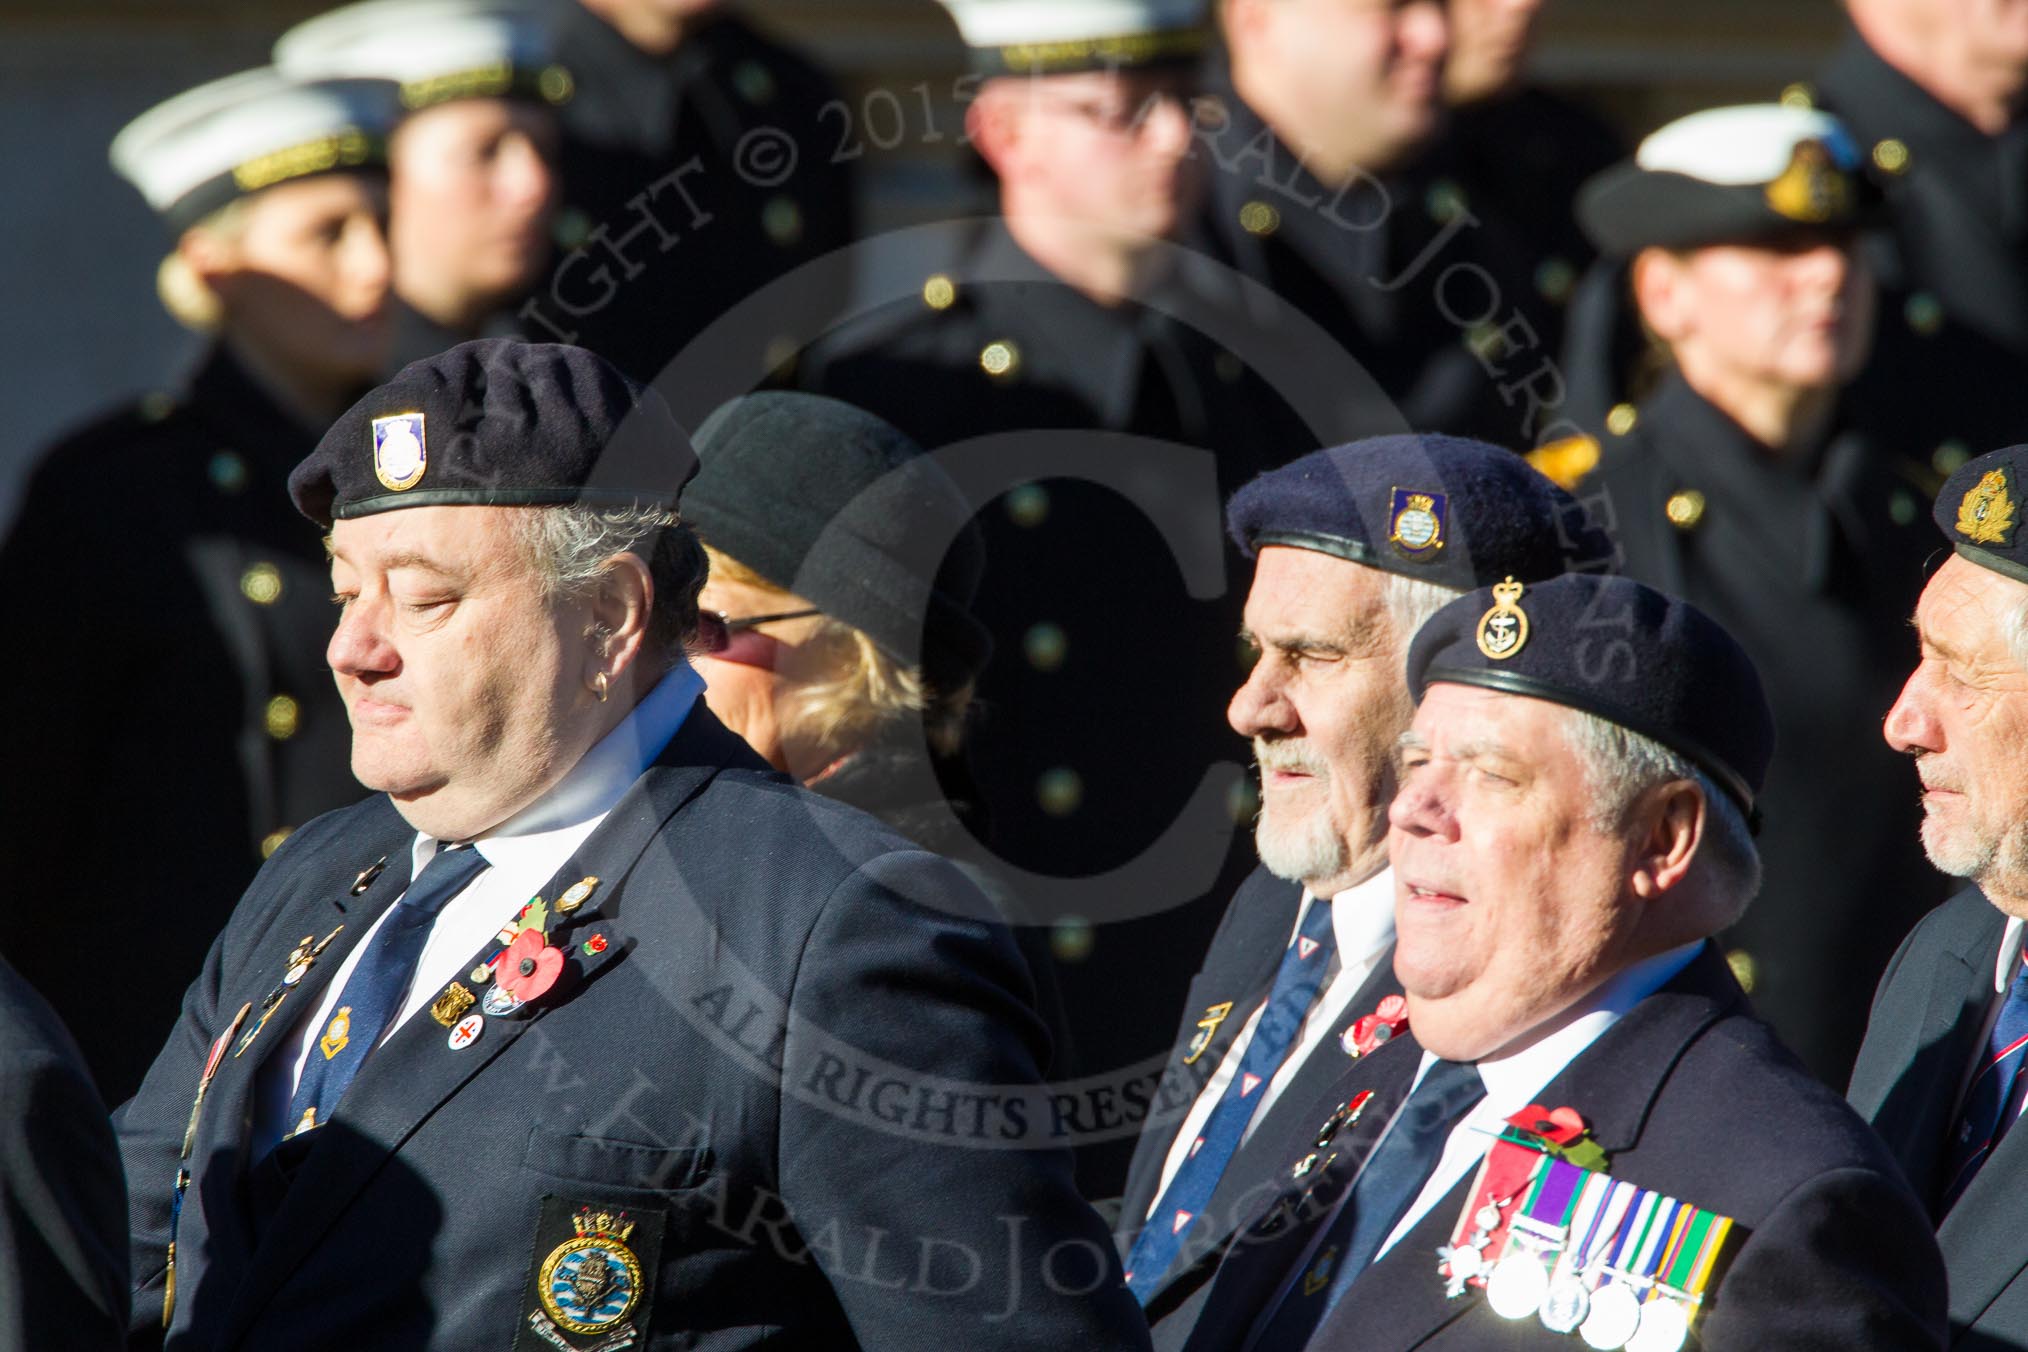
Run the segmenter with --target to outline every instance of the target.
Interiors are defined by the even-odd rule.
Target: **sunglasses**
[[[772,670],[779,649],[792,646],[784,641],[758,632],[758,626],[776,622],[819,616],[824,612],[815,607],[797,610],[733,618],[717,611],[703,611],[704,651],[718,660]]]

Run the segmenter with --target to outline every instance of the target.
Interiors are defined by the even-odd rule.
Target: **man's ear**
[[[185,230],[176,242],[175,253],[196,277],[208,287],[215,287],[220,279],[237,270],[239,265],[239,252],[232,242],[214,230],[198,225]]]
[[[1015,104],[1027,95],[1022,82],[1008,77],[987,80],[966,108],[966,129],[970,142],[998,178],[1007,178],[1012,168],[1012,156],[1021,136],[1020,110]]]
[[[1676,779],[1649,790],[1635,808],[1640,846],[1633,863],[1632,886],[1636,896],[1653,899],[1680,885],[1687,875],[1707,828],[1709,806],[1700,787],[1690,780]]]
[[[1631,265],[1631,283],[1636,306],[1641,318],[1659,339],[1666,343],[1675,343],[1688,333],[1694,318],[1690,312],[1687,280],[1682,259],[1664,249],[1648,248],[1637,253]]]
[[[654,582],[646,562],[632,552],[622,552],[607,560],[591,604],[590,626],[596,641],[588,645],[586,681],[589,685],[600,672],[615,683],[640,657],[646,645],[654,601]]]

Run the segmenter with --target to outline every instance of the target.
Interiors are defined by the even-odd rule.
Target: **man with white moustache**
[[[1287,1167],[1255,1147],[1280,1102],[1304,1105],[1341,1067],[1340,1028],[1392,993],[1393,882],[1386,866],[1386,809],[1393,792],[1392,752],[1414,709],[1401,675],[1408,644],[1427,617],[1467,589],[1511,575],[1534,580],[1609,563],[1612,547],[1573,499],[1509,451],[1473,440],[1414,434],[1377,438],[1313,453],[1249,482],[1228,504],[1227,527],[1244,554],[1258,559],[1243,630],[1261,656],[1227,711],[1232,728],[1252,741],[1263,779],[1256,843],[1262,866],[1238,889],[1196,978],[1129,1172],[1120,1223],[1130,1285],[1149,1312],[1158,1347],[1182,1345],[1196,1316],[1195,1303],[1169,1299],[1182,1277],[1227,1235],[1250,1194]]]

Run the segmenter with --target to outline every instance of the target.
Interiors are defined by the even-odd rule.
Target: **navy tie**
[[[1349,1195],[1315,1249],[1318,1259],[1305,1273],[1294,1275],[1261,1336],[1248,1346],[1269,1351],[1304,1347],[1320,1321],[1366,1269],[1436,1169],[1453,1128],[1485,1097],[1485,1086],[1475,1064],[1439,1060],[1434,1062],[1403,1106],[1394,1123],[1359,1173]]]
[[[325,1124],[370,1052],[393,1023],[435,921],[445,904],[487,867],[487,860],[471,846],[441,847],[379,926],[349,979],[317,1046],[313,1046],[289,1110],[290,1133]]]
[[[2018,1114],[2017,1090],[2022,1086],[2021,1068],[2028,1055],[2028,963],[2018,969],[1989,1038],[1980,1071],[1968,1089],[1964,1105],[1950,1140],[1938,1218],[1948,1213]]]
[[[1132,1247],[1127,1264],[1129,1286],[1138,1299],[1146,1303],[1177,1256],[1193,1224],[1202,1213],[1245,1132],[1320,989],[1336,948],[1329,899],[1311,899],[1296,937],[1285,952],[1266,1003],[1236,1073]]]

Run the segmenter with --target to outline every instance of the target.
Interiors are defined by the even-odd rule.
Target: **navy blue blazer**
[[[1040,1066],[1048,1054],[1018,950],[959,872],[858,813],[804,791],[768,768],[699,703],[665,752],[542,892],[552,905],[580,877],[601,880],[580,910],[554,916],[549,938],[571,958],[559,987],[455,1050],[439,1020],[418,1012],[369,1058],[276,1206],[256,1207],[249,1189],[248,1131],[255,1075],[376,917],[406,886],[412,829],[382,796],[319,819],[297,833],[261,871],[191,987],[177,1028],[118,1123],[131,1192],[137,1346],[159,1337],[177,1159],[209,1050],[245,1002],[261,1003],[303,936],[343,929],[245,1055],[226,1049],[197,1119],[177,1240],[171,1349],[545,1348],[1146,1347],[1147,1335],[1097,1216],[1074,1192],[1067,1153],[1037,1146]],[[571,1249],[575,1226],[605,1247],[593,1260]],[[384,857],[387,867],[354,896],[354,878]]]
[[[1247,878],[1230,902],[1187,997],[1174,1045],[1132,1157],[1119,1222],[1121,1253],[1128,1252],[1155,1197],[1164,1164],[1186,1113],[1225,1057],[1253,1009],[1267,997],[1301,908],[1302,884],[1278,879],[1261,866]],[[1282,1142],[1292,1123],[1309,1121],[1310,1106],[1338,1077],[1346,1060],[1335,1038],[1321,1042],[1230,1160],[1190,1238],[1150,1297],[1148,1309],[1157,1348],[1178,1348],[1189,1336],[1197,1307],[1193,1301],[1177,1298],[1178,1290],[1198,1289],[1183,1278],[1206,1254],[1214,1259],[1243,1217],[1277,1189],[1289,1169]],[[1393,974],[1391,947],[1352,999],[1351,1011],[1369,1013],[1384,995],[1401,989]],[[1204,1024],[1224,1009],[1205,1035]]]
[[[1933,1210],[1944,1183],[1944,1146],[1966,1078],[1983,1052],[1986,1013],[1995,999],[1995,962],[2007,918],[1972,886],[1931,912],[1907,937],[1882,978],[1848,1095],[1854,1106],[1879,1132]],[[2020,1188],[2028,1173],[2028,1132],[2016,1125],[2002,1140],[1937,1228],[1937,1236],[1950,1282],[1950,1346],[1963,1349],[2014,1348],[2028,1345],[2028,1232],[2021,1224]]]
[[[1705,1352],[1932,1349],[1942,1346],[1945,1294],[1942,1264],[1920,1203],[1880,1141],[1843,1102],[1803,1070],[1751,1008],[1716,949],[1708,944],[1682,973],[1619,1020],[1546,1086],[1537,1102],[1577,1109],[1610,1157],[1610,1174],[1734,1218],[1748,1234],[1711,1296],[1695,1337]],[[1327,1202],[1348,1185],[1407,1089],[1422,1052],[1407,1036],[1354,1063],[1284,1143],[1291,1162],[1314,1150],[1317,1128],[1337,1104],[1368,1087],[1377,1095],[1357,1125],[1333,1143],[1338,1160],[1286,1185],[1228,1245],[1188,1349],[1239,1349],[1258,1314],[1330,1213]],[[1307,1345],[1389,1352],[1399,1348],[1568,1350],[1582,1344],[1531,1319],[1508,1322],[1492,1312],[1479,1292],[1447,1298],[1436,1251],[1448,1243],[1474,1180],[1468,1175],[1350,1287]]]

